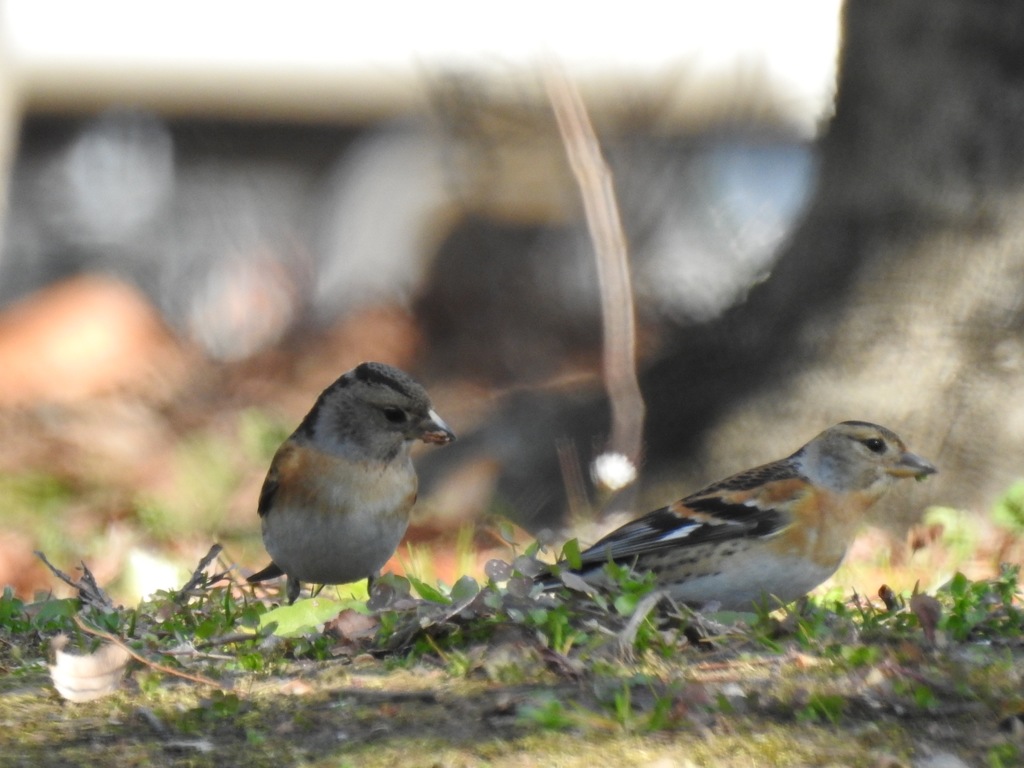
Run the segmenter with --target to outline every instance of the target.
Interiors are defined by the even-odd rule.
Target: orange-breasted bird
[[[592,584],[610,586],[603,567],[610,561],[655,574],[658,587],[676,600],[695,605],[716,604],[725,610],[748,610],[767,597],[786,604],[810,592],[838,569],[868,509],[900,478],[921,478],[938,471],[928,460],[908,451],[903,441],[889,429],[864,421],[846,421],[825,430],[789,457],[730,476],[680,500],[642,516],[612,532],[581,554],[581,567],[574,572]],[[552,587],[559,581],[547,574],[543,582]],[[557,567],[572,571],[564,561]]]
[[[273,562],[248,578],[250,584],[283,575],[288,577],[287,596],[290,604],[297,598],[302,583],[341,584],[375,576],[393,554],[407,529],[410,512],[416,499],[418,482],[409,451],[416,440],[443,445],[454,439],[454,433],[434,411],[425,389],[404,372],[382,363],[362,363],[326,388],[293,434],[277,449],[257,502],[264,543]]]

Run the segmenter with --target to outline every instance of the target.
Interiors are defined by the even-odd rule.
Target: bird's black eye
[[[384,407],[383,412],[385,417],[389,422],[397,424],[404,423],[407,419],[407,415],[405,411],[397,407]]]
[[[868,438],[861,441],[868,449],[874,453],[879,454],[883,453],[886,447],[885,441],[879,438]]]

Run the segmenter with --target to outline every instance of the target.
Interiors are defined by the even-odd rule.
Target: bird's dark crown
[[[385,364],[373,362],[364,362],[350,372],[352,378],[347,374],[339,379],[337,383],[342,386],[347,386],[354,380],[388,387],[413,400],[423,398],[423,388],[405,373],[391,366]]]

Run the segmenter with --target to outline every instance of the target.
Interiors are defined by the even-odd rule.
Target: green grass
[[[651,577],[608,565],[605,574],[613,588],[588,594],[562,587],[545,593],[532,582],[536,544],[488,566],[486,578],[464,577],[447,586],[425,572],[381,577],[368,606],[363,595],[342,599],[330,593],[282,607],[279,594],[260,600],[240,581],[223,554],[187,590],[162,590],[129,608],[74,598],[25,601],[6,588],[0,598],[0,717],[9,722],[7,748],[45,757],[33,744],[57,740],[60,720],[101,733],[92,759],[106,759],[105,745],[127,749],[142,763],[155,755],[119,725],[145,711],[176,735],[215,743],[216,762],[231,763],[256,746],[284,762],[342,764],[336,733],[355,734],[343,755],[354,764],[379,764],[401,744],[431,751],[433,761],[470,765],[483,753],[498,761],[515,753],[512,745],[534,745],[539,763],[557,743],[574,745],[560,764],[571,765],[581,756],[619,755],[630,744],[648,754],[679,737],[711,732],[717,739],[693,750],[695,764],[877,764],[882,755],[905,761],[925,747],[955,752],[971,763],[998,766],[1019,764],[1020,743],[998,724],[1024,713],[1024,609],[1018,566],[1005,565],[992,578],[972,579],[959,572],[926,594],[921,588],[887,592],[885,601],[835,590],[790,606],[764,605],[754,612],[699,615],[656,597]],[[44,677],[52,643],[58,633],[68,636],[72,652],[87,653],[111,639],[135,653],[128,672],[134,686],[93,707],[70,705],[55,719],[45,700],[25,705],[22,689],[50,691]],[[22,486],[21,500],[60,508],[68,499],[60,485],[36,478]],[[283,681],[311,686],[299,700],[272,694]],[[385,726],[401,734],[374,748],[363,734]],[[938,718],[960,737],[947,739],[919,726]],[[1007,493],[1006,532],[1014,531],[1016,487]],[[74,763],[79,753],[67,745],[59,759]],[[571,542],[562,552],[570,560],[578,550]],[[640,605],[650,609],[641,620],[632,621]],[[85,726],[94,713],[102,713],[100,725]],[[251,436],[256,451],[272,444]]]

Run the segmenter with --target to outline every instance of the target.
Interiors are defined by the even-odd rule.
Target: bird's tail
[[[247,583],[255,583],[279,577],[285,574],[278,565],[272,561],[271,563],[261,570],[247,577]]]

